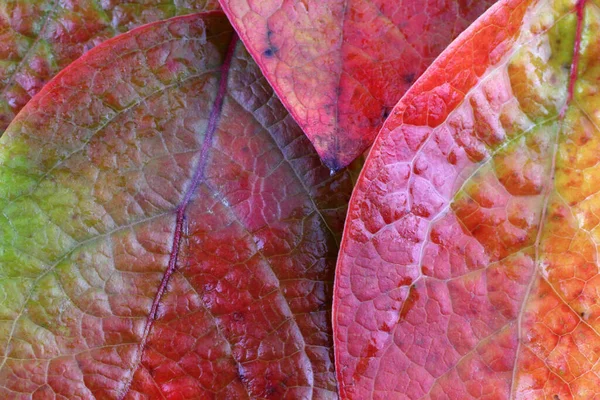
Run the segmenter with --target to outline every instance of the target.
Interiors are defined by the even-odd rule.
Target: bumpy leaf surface
[[[311,140],[326,165],[335,170],[348,164],[370,146],[390,111],[404,93],[451,41],[496,0],[323,0],[317,1],[295,0],[219,0],[243,40],[283,102]]]
[[[396,107],[375,144],[353,195],[339,261],[334,300],[334,328],[338,374],[344,399],[594,399],[600,396],[600,282],[598,250],[600,239],[600,2],[593,0],[505,0],[496,5],[461,36],[430,68]]]
[[[18,112],[43,86],[51,78],[86,51],[113,36],[144,24],[194,12],[214,10],[219,8],[217,0],[146,0],[142,2],[135,0],[118,1],[108,0],[2,0],[0,4],[0,136]]]
[[[275,96],[221,12],[176,18],[140,28],[97,46],[57,76],[17,115],[0,142],[0,399],[159,399],[336,398],[329,306],[337,245],[352,182],[349,171],[331,177],[304,135]]]

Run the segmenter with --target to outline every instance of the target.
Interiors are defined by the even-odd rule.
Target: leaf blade
[[[3,306],[1,383],[6,395],[18,390],[26,398],[42,395],[123,398],[171,396],[241,398],[292,396],[335,397],[328,298],[337,246],[333,231],[338,233],[352,182],[348,172],[331,178],[277,99],[240,43],[235,47],[229,68],[226,61],[233,31],[222,12],[186,16],[149,25],[113,39],[93,49],[50,82],[23,110],[0,140],[0,174],[6,183],[1,189],[3,214],[2,291],[11,295]]]
[[[3,28],[2,39],[4,46],[0,55],[0,134],[4,131],[10,122],[20,110],[50,79],[80,56],[98,44],[114,36],[144,24],[179,15],[219,9],[218,3],[214,0],[167,4],[154,1],[141,4],[124,2],[114,3],[106,3],[81,0],[68,3],[41,0],[33,2],[25,1],[6,2],[1,5],[0,24]]]
[[[552,397],[585,398],[595,395],[593,372],[598,333],[589,290],[596,285],[597,264],[588,215],[594,193],[591,175],[585,183],[575,178],[581,169],[592,168],[594,158],[584,142],[597,136],[593,113],[584,110],[593,103],[594,94],[577,89],[592,83],[598,13],[594,2],[505,1],[498,4],[466,31],[432,66],[399,103],[374,146],[351,203],[336,276],[334,303],[334,328],[338,374],[343,398],[404,395],[410,398]],[[569,354],[581,361],[577,366],[568,360]]]
[[[478,16],[494,2],[432,1],[426,3],[414,1],[329,1],[316,3],[283,1],[257,2],[242,0],[222,0],[221,5],[287,108],[310,138],[325,164],[333,170],[346,166],[369,147],[394,105],[415,80],[445,47]]]

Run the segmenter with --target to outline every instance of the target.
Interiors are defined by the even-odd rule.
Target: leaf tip
[[[330,171],[330,175],[333,176],[346,166],[340,160],[335,157],[335,155],[327,155],[325,154],[320,156],[323,163]]]

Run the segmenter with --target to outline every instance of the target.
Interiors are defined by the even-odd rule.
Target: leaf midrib
[[[558,150],[566,113],[568,109],[573,101],[574,88],[577,81],[579,65],[581,53],[581,44],[584,20],[584,10],[587,0],[578,0],[577,4],[575,8],[577,20],[576,33],[569,79],[567,99],[559,113],[558,120],[559,128],[556,132],[556,137],[553,144],[552,151],[552,159],[548,184],[544,194],[544,202],[534,246],[535,252],[534,269],[527,287],[518,316],[516,320],[517,328],[517,346],[511,380],[511,385],[509,396],[511,399],[515,397],[519,358],[523,338],[522,321],[529,298],[536,281],[539,274],[538,270],[540,262],[540,248],[546,221],[551,196],[555,189],[556,163],[558,155]],[[555,292],[557,291],[550,285]],[[568,307],[572,310],[571,306]]]
[[[208,159],[208,155],[222,110],[224,100],[227,90],[228,78],[232,60],[238,41],[238,35],[234,32],[230,41],[225,58],[220,70],[221,75],[217,94],[215,98],[204,137],[199,160],[195,168],[194,174],[189,186],[182,200],[176,210],[176,225],[174,230],[172,246],[167,269],[164,274],[148,315],[142,338],[138,346],[138,353],[135,362],[130,371],[130,375],[126,380],[118,399],[123,400],[129,391],[135,372],[141,363],[141,358],[148,341],[149,334],[156,319],[158,308],[171,278],[176,269],[180,247],[184,233],[184,225],[186,221],[186,212],[191,200],[199,185],[203,181]]]
[[[64,260],[76,250],[88,243],[113,234],[114,233],[151,220],[158,218],[176,211],[176,209],[170,209],[147,218],[135,221],[129,224],[116,227],[116,228],[101,234],[92,236],[77,243],[58,258],[33,282],[31,289],[24,301],[19,313],[15,319],[5,347],[5,355],[0,363],[0,370],[2,370],[6,362],[10,348],[10,344],[13,338],[15,327],[34,291],[38,281],[51,272]],[[79,152],[89,143],[96,133],[100,131],[118,116],[132,109],[154,95],[161,93],[171,88],[180,86],[183,81],[196,78],[207,74],[214,73],[216,70],[209,69],[197,74],[191,75],[182,81],[177,81],[172,84],[164,86],[133,104],[115,114],[90,136],[81,147],[72,152],[63,159],[48,170],[27,193],[20,194],[3,205],[3,208],[26,196],[30,196],[49,174],[61,165],[64,160]],[[23,252],[23,249],[16,249]]]

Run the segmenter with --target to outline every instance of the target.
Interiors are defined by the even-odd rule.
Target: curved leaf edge
[[[393,117],[399,115],[415,96],[420,93],[423,89],[435,76],[439,67],[459,49],[467,39],[473,37],[479,28],[485,27],[488,19],[493,15],[501,11],[504,5],[502,0],[494,4],[465,30],[458,35],[454,40],[434,61],[403,96],[394,107],[379,131],[372,145],[369,149],[350,199],[339,251],[334,282],[338,282],[341,276],[342,264],[342,256],[345,252],[348,241],[346,239],[350,234],[350,225],[347,220],[358,197],[363,195],[359,190],[360,185],[383,146],[382,133],[388,130],[388,126]],[[336,377],[341,399],[349,398],[345,392],[344,380],[341,372],[344,368],[340,360],[340,346],[337,339],[338,323],[336,316],[339,311],[341,299],[339,295],[340,290],[337,284],[334,283],[332,313],[332,324],[334,335],[334,353]]]

